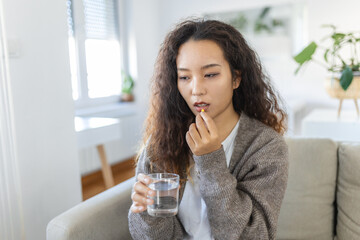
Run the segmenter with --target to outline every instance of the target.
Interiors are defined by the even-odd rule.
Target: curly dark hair
[[[243,112],[251,118],[256,119],[272,128],[282,135],[286,129],[285,124],[287,115],[280,107],[278,94],[274,90],[269,79],[264,73],[257,55],[248,45],[242,35],[233,27],[225,23],[216,20],[192,19],[179,23],[166,37],[160,49],[156,63],[151,85],[150,109],[145,124],[144,147],[146,143],[147,153],[150,159],[151,164],[156,166],[159,171],[179,173],[182,178],[189,168],[190,160],[192,155],[186,141],[185,136],[190,124],[194,121],[194,115],[181,95],[177,87],[177,73],[176,58],[178,54],[179,47],[190,39],[197,41],[202,40],[212,40],[223,50],[224,57],[228,61],[233,78],[237,73],[241,73],[241,82],[239,87],[235,89],[232,99],[235,111],[239,114]]]

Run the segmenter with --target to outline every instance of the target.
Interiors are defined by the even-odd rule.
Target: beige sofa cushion
[[[334,238],[334,215],[335,189],[337,170],[337,144],[331,140],[325,139],[287,139],[289,150],[289,173],[288,184],[283,203],[281,208],[278,225],[277,239],[305,239],[328,240]]]
[[[127,180],[77,205],[56,217],[49,222],[47,227],[46,238],[48,240],[125,240],[132,239],[129,231],[128,222],[128,212],[132,201],[130,195],[131,195],[132,187],[135,182],[135,177]]]
[[[337,240],[345,240],[360,239],[360,144],[341,144],[339,148],[339,166],[338,177],[337,200],[338,213],[337,218]]]

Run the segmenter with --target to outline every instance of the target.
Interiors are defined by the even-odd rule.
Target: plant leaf
[[[333,25],[331,24],[324,24],[322,25],[321,26],[321,27],[326,28],[330,27],[331,28],[334,30],[337,28]]]
[[[311,42],[308,46],[303,49],[299,54],[294,57],[294,60],[301,65],[310,60],[311,60],[312,56],[313,55],[317,48],[317,44],[315,42]]]
[[[342,88],[346,91],[347,89],[350,85],[353,79],[353,73],[350,67],[348,66],[346,66],[342,72],[340,79],[340,84]]]
[[[343,33],[334,33],[331,37],[335,40],[339,40],[339,41],[343,39],[346,35]]]
[[[270,7],[267,7],[263,8],[263,9],[259,17],[261,19],[262,19],[269,13],[270,9]]]
[[[328,57],[327,57],[330,50],[331,49],[326,49],[325,53],[324,54],[324,58],[325,62],[329,63],[328,62]]]
[[[122,73],[122,92],[125,93],[131,94],[134,86],[134,82],[131,76],[126,74],[123,70]]]
[[[346,36],[345,34],[341,33],[335,33],[331,35],[331,37],[334,41],[333,46],[337,46],[340,47],[340,46],[344,41],[346,42],[345,36]]]

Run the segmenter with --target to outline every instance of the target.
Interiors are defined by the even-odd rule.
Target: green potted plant
[[[360,96],[360,58],[359,54],[360,40],[360,32],[355,32],[343,33],[338,31],[334,25],[324,25],[323,27],[331,28],[332,32],[321,40],[322,42],[327,41],[331,43],[329,47],[325,47],[313,41],[294,57],[294,59],[299,65],[295,73],[296,75],[305,63],[313,62],[317,63],[324,67],[331,73],[330,77],[326,78],[325,86],[328,93],[331,97],[340,99],[338,115],[340,115],[341,107],[343,99],[354,99],[356,108],[359,115],[359,109],[357,104],[357,100]],[[323,50],[323,62],[319,61],[312,56],[319,50]]]
[[[126,72],[122,71],[122,88],[121,101],[125,102],[129,102],[134,101],[134,97],[133,93],[134,83],[133,78],[129,75],[124,73]]]

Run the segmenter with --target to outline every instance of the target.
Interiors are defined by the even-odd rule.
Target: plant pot
[[[342,106],[342,103],[344,99],[353,99],[355,104],[356,112],[357,110],[357,114],[360,118],[360,112],[359,107],[357,101],[360,97],[360,77],[358,72],[356,72],[350,85],[345,92],[340,85],[340,79],[336,77],[330,77],[326,78],[325,84],[325,88],[330,97],[334,98],[338,98],[340,101],[338,111],[338,117],[340,117],[341,110]]]
[[[341,99],[356,99],[360,98],[360,76],[354,76],[352,83],[350,85],[346,91],[343,90],[340,84],[340,79],[335,77],[330,77],[326,78],[325,84],[325,88],[330,97]]]
[[[134,95],[132,94],[123,93],[122,95],[121,93],[121,101],[124,102],[130,102],[134,101]]]

